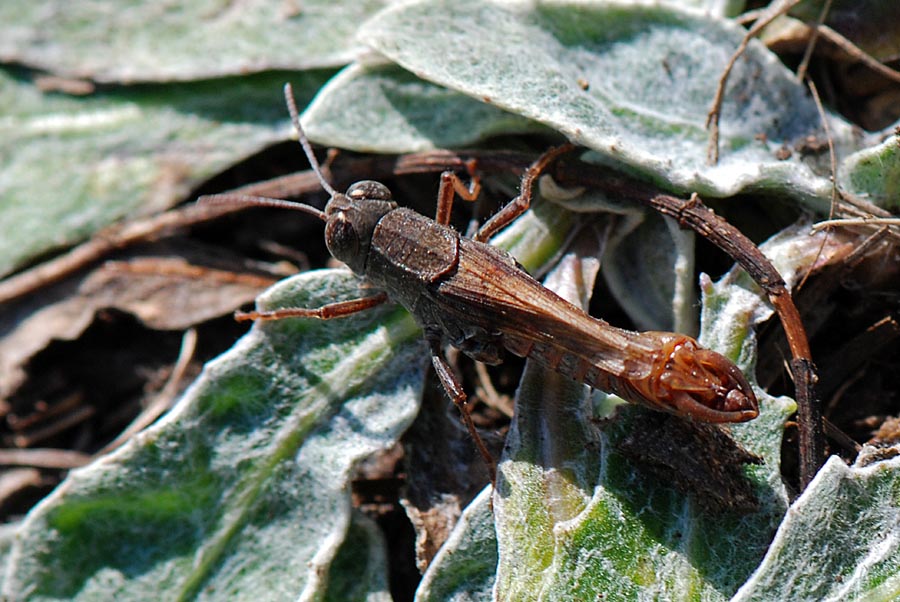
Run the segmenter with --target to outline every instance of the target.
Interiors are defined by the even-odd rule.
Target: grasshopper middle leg
[[[458,409],[465,425],[488,469],[493,484],[496,472],[496,463],[477,431],[470,414],[471,410],[464,389],[444,357],[441,345],[441,339],[439,334],[426,333],[426,338],[430,346],[432,363],[444,389]]]
[[[466,201],[473,202],[479,197],[481,190],[481,183],[476,171],[477,162],[473,159],[466,162],[466,167],[470,177],[469,187],[452,171],[446,171],[441,174],[435,221],[440,224],[445,225],[449,224],[454,195],[458,195]]]
[[[560,156],[574,149],[574,144],[565,144],[558,147],[552,148],[543,154],[528,168],[523,176],[519,195],[512,200],[484,223],[473,237],[477,242],[486,242],[496,233],[512,222],[529,208],[533,192],[534,183],[547,167]]]

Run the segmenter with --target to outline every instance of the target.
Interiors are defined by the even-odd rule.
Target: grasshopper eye
[[[333,256],[348,265],[354,270],[360,254],[360,241],[354,225],[345,213],[341,212],[328,220],[325,230],[326,245]]]
[[[367,200],[390,201],[392,197],[390,190],[384,185],[377,181],[365,180],[351,185],[345,194],[352,199],[357,200]]]

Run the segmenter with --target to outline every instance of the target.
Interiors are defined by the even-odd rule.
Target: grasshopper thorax
[[[381,183],[367,180],[355,183],[343,194],[334,194],[324,210],[327,220],[325,231],[325,242],[330,253],[360,275],[365,275],[365,268],[373,235],[376,227],[383,216],[397,208],[397,204],[391,200],[391,194],[388,188]]]

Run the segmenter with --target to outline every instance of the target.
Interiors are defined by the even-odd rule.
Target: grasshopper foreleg
[[[317,308],[285,308],[268,311],[235,312],[235,319],[239,321],[260,320],[276,320],[288,318],[313,318],[325,320],[344,317],[376,306],[388,301],[387,293],[380,293],[376,295],[328,304]]]
[[[443,387],[460,412],[462,420],[486,464],[493,484],[496,473],[496,463],[477,431],[470,414],[470,409],[466,395],[461,384],[458,380],[444,357],[441,345],[440,335],[426,334],[426,339],[429,343],[433,365]]]

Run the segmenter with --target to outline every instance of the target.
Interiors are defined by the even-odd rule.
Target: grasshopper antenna
[[[326,214],[322,211],[307,204],[265,197],[235,193],[224,193],[220,194],[207,195],[198,199],[199,203],[235,206],[244,206],[248,205],[297,210],[313,215],[323,221],[328,221]],[[291,85],[287,82],[284,87],[285,98],[292,124],[298,135],[299,141],[322,188],[332,197],[338,194],[325,178],[320,164],[316,158],[310,143],[303,130],[300,123],[299,114]]]
[[[310,143],[301,126],[299,115],[292,89],[291,83],[285,83],[284,88],[284,93],[285,99],[291,119],[292,124],[298,135],[298,139],[312,167],[324,190],[332,197],[338,194],[335,190],[325,178],[322,172],[321,166],[315,156]]]
[[[281,199],[236,193],[221,193],[201,196],[197,199],[197,203],[208,205],[215,205],[236,207],[249,206],[266,207],[288,209],[304,212],[314,216],[323,221],[328,222],[325,212],[306,204]]]

